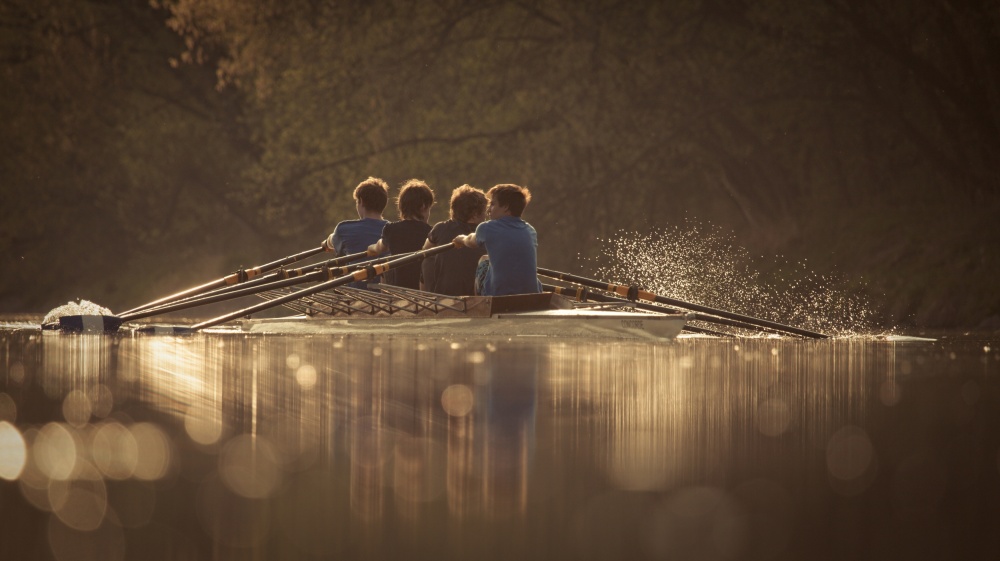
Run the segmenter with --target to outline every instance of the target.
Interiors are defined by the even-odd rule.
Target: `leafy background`
[[[527,1],[344,2],[305,0],[2,0],[0,9],[0,312],[41,312],[80,296],[120,310],[232,271],[316,246],[338,221],[353,217],[353,186],[371,174],[397,185],[412,176],[427,180],[443,203],[453,188],[466,182],[484,189],[503,181],[527,185],[535,196],[525,216],[540,232],[539,262],[550,268],[590,273],[600,267],[606,241],[624,229],[641,235],[692,220],[728,231],[748,253],[810,264],[772,272],[777,277],[831,273],[883,304],[883,323],[941,327],[1000,325],[1000,227],[1000,57],[1000,6],[980,0],[785,1],[679,0],[664,2],[539,0]],[[431,220],[444,219],[448,205],[438,204]]]

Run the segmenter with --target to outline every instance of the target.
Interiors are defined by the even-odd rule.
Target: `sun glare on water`
[[[660,229],[648,234],[631,231],[621,231],[610,239],[599,240],[603,255],[597,258],[597,274],[603,281],[635,285],[670,298],[838,336],[871,334],[877,331],[876,308],[864,295],[850,289],[847,279],[811,271],[805,263],[792,264],[781,263],[779,258],[751,258],[747,250],[737,245],[733,239],[716,228],[687,224],[669,229]],[[766,274],[762,270],[774,271]]]

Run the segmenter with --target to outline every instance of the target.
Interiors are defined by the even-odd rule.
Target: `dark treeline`
[[[808,261],[811,270],[845,274],[886,304],[887,322],[971,327],[1000,313],[1000,229],[995,225],[1000,205],[1000,12],[994,3],[977,0],[774,1],[684,0],[657,2],[543,0],[539,1],[337,2],[330,0],[161,0],[0,0],[0,180],[2,184],[0,311],[42,311],[79,296],[119,310],[224,273],[317,245],[337,221],[353,217],[352,188],[370,174],[397,184],[412,176],[427,180],[439,195],[433,220],[445,217],[449,190],[465,182],[484,188],[503,181],[527,185],[536,196],[525,217],[540,230],[540,264],[572,271],[620,229],[645,231],[691,219],[730,229],[752,253]]]

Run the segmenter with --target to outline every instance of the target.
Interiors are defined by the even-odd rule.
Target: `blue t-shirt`
[[[347,255],[366,251],[369,246],[376,243],[380,238],[384,227],[389,221],[378,219],[364,218],[356,220],[346,220],[339,223],[335,228],[332,235],[332,246],[338,256]]]
[[[338,256],[348,255],[366,251],[370,245],[375,244],[380,238],[384,227],[389,221],[379,219],[364,218],[355,220],[348,220],[338,223],[331,235],[331,244]],[[375,284],[379,282],[379,277],[365,281],[350,282],[347,286],[355,288],[366,289],[369,284]],[[361,263],[370,259],[361,258],[351,264]]]
[[[539,293],[542,287],[537,277],[537,233],[532,226],[518,217],[506,216],[497,219],[484,222],[478,225],[475,232],[477,243],[486,249],[490,260],[490,270],[481,289],[483,295],[494,296],[516,294]]]

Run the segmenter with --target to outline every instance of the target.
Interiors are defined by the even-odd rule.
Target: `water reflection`
[[[24,507],[3,510],[2,522],[45,528],[47,551],[57,559],[148,557],[244,557],[250,548],[258,557],[396,557],[693,558],[795,558],[814,552],[809,544],[843,536],[848,551],[861,551],[870,533],[889,558],[951,544],[955,525],[942,517],[977,496],[974,489],[995,489],[1000,471],[1000,429],[987,421],[998,413],[997,354],[988,347],[952,347],[847,339],[827,341],[687,339],[669,343],[503,341],[357,337],[292,337],[222,334],[185,337],[116,337],[6,332],[0,384],[0,476],[5,503],[14,488]],[[995,517],[1000,505],[995,498],[979,508]],[[980,543],[969,542],[958,550],[973,553]],[[880,518],[850,521],[876,511]]]

